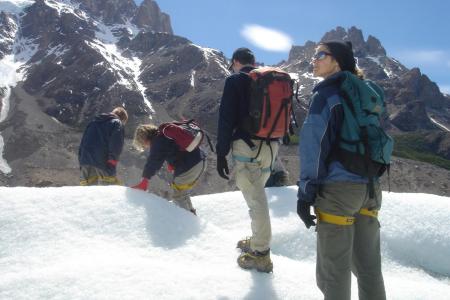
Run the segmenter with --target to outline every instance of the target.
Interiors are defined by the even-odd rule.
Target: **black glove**
[[[312,205],[312,203],[310,203],[303,201],[298,200],[297,205],[297,213],[308,229],[312,226],[314,226],[317,224],[313,221],[317,218],[315,217],[317,216],[311,215],[310,209]]]
[[[220,177],[229,180],[229,178],[227,175],[229,174],[229,170],[226,158],[224,157],[226,156],[217,156],[217,171]]]

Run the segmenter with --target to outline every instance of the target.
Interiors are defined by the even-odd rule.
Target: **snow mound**
[[[155,195],[122,187],[1,188],[0,213],[0,299],[259,299],[322,299],[321,294],[315,283],[315,232],[304,228],[295,212],[296,198],[296,187],[267,189],[270,204],[273,232],[272,255],[274,274],[267,274],[241,270],[235,262],[239,252],[235,249],[236,241],[251,232],[246,204],[240,192],[233,192],[193,197],[198,217]],[[385,194],[380,219],[382,226],[384,276],[389,299],[441,299],[450,293],[450,263],[447,257],[450,252],[449,198],[420,194]],[[353,282],[353,299],[357,299],[356,282]]]

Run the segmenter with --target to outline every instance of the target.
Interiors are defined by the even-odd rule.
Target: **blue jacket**
[[[108,166],[107,162],[109,159],[118,161],[124,145],[124,126],[116,115],[110,113],[108,114],[101,114],[88,124],[83,134],[78,153],[79,165],[88,165],[96,167],[107,172],[111,175],[115,175],[115,168]]]
[[[330,155],[333,149],[343,121],[343,110],[339,94],[339,87],[344,73],[338,72],[317,84],[314,88],[309,110],[300,133],[300,140],[299,149],[301,169],[300,172],[298,196],[299,200],[311,203],[314,203],[319,186],[324,183],[331,182],[354,182],[367,183],[368,179],[345,170],[341,163],[335,160],[330,162]]]
[[[174,176],[176,176],[186,172],[206,158],[206,155],[199,147],[191,152],[181,151],[174,141],[162,135],[158,135],[153,139],[149,155],[146,162],[142,176],[149,179],[156,174],[162,166],[165,160],[166,162],[174,167]]]
[[[249,102],[251,78],[244,73],[248,73],[255,68],[248,66],[241,69],[241,72],[231,75],[226,79],[219,110],[217,145],[216,146],[217,156],[226,156],[230,150],[232,141],[240,139],[249,142],[250,140],[250,135],[245,131],[241,129],[241,122],[249,113]]]

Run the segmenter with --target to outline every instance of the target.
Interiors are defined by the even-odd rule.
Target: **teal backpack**
[[[374,83],[368,80],[362,80],[350,72],[346,71],[340,87],[340,93],[344,114],[344,118],[340,133],[338,137],[337,146],[337,158],[348,171],[369,178],[369,183],[371,198],[373,198],[373,182],[374,178],[381,176],[387,169],[388,173],[393,149],[393,140],[381,127],[380,120],[385,111],[384,93],[382,89]]]

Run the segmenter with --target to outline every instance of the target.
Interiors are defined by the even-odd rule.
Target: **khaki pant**
[[[190,193],[193,188],[204,171],[206,167],[206,160],[203,160],[184,173],[181,174],[173,178],[172,187],[174,191],[173,196],[173,201],[176,205],[189,211],[193,211],[194,209],[191,202]]]
[[[257,146],[253,150],[242,140],[235,140],[232,146],[232,153],[235,160],[236,182],[237,187],[241,190],[249,208],[249,213],[251,220],[252,236],[250,242],[251,250],[264,251],[270,248],[271,234],[271,226],[269,214],[268,203],[264,188],[266,182],[270,175],[270,169],[276,156],[278,151],[279,143],[275,141],[270,143],[270,145],[263,141],[258,156],[258,152],[261,141],[253,139],[253,143]],[[257,158],[252,162],[244,162],[245,158],[253,158]]]
[[[107,172],[103,170],[93,166],[86,165],[82,165],[80,168],[80,186],[107,185],[121,185],[121,183],[116,176],[112,176]]]
[[[380,242],[380,226],[377,218],[359,214],[361,208],[375,209],[379,210],[381,206],[381,190],[379,185],[375,183],[375,199],[369,199],[367,184],[341,182],[322,185],[316,199],[316,207],[322,212],[339,216],[355,217],[354,225],[337,225],[324,222],[318,222],[317,229],[317,263],[316,268],[317,284],[327,300],[349,300],[351,296],[351,271],[357,276],[358,284],[359,300],[382,300],[386,299],[385,291],[381,267]]]

